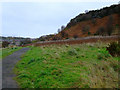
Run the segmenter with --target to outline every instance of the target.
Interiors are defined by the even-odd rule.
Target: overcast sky
[[[48,2],[43,3],[37,2],[36,3],[30,2],[7,2],[1,4],[2,6],[2,35],[5,36],[15,36],[26,37],[37,38],[41,36],[42,35],[52,34],[57,33],[58,28],[59,28],[63,25],[65,25],[73,18],[81,13],[84,13],[85,10],[94,10],[99,9],[104,7],[109,6],[113,4],[117,4],[119,2],[78,2],[80,3],[74,2],[63,2],[65,3],[59,2],[52,2],[46,3]]]

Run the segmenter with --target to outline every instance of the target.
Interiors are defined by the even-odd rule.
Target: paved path
[[[22,59],[20,58],[22,54],[23,54],[28,50],[30,49],[28,48],[23,48],[19,50],[8,56],[2,60],[2,88],[18,88],[18,86],[15,80],[13,80],[13,77],[15,77],[15,74],[13,73],[13,69],[16,63],[20,60]]]

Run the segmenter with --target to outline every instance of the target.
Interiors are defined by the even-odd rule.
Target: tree
[[[6,41],[4,41],[3,40],[2,45],[3,48],[8,47],[8,46],[10,43]]]
[[[85,9],[85,13],[88,13],[90,11],[86,10]]]
[[[65,29],[65,26],[63,24],[61,27],[61,31]]]
[[[62,30],[58,29],[58,33]]]

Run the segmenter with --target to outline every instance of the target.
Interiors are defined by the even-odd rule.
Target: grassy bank
[[[0,58],[3,58],[9,55],[18,50],[22,48],[23,47],[15,47],[13,48],[4,48],[0,50]]]
[[[49,46],[33,47],[23,56],[22,55],[22,60],[18,62],[14,70],[17,75],[17,77],[15,79],[22,88],[102,88],[113,88],[118,87],[118,59],[120,59],[120,58],[116,57],[113,57],[107,52],[105,46],[106,48],[107,44],[104,44],[99,42],[99,43],[90,44],[72,45],[53,45]]]

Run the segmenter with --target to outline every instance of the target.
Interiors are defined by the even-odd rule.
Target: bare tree
[[[86,10],[85,9],[85,13],[88,13],[90,11]]]
[[[65,26],[63,24],[61,27],[61,31],[65,29]]]
[[[62,30],[58,29],[58,33]]]

